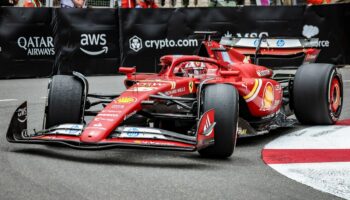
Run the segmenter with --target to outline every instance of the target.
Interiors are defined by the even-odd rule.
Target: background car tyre
[[[335,123],[339,118],[341,113],[343,102],[343,86],[341,76],[333,65],[329,64],[323,64],[315,63],[313,64],[307,64],[303,65],[298,69],[294,79],[293,92],[293,99],[294,111],[297,118],[302,124],[319,125],[330,125]]]
[[[48,128],[57,125],[67,123],[81,123],[83,99],[83,93],[84,89],[83,84],[78,79],[73,76],[65,75],[55,75],[50,82],[48,96],[46,112],[46,122],[45,127]]]
[[[215,144],[199,151],[200,155],[205,157],[224,158],[231,156],[234,151],[236,143],[237,135],[237,127],[239,111],[239,96],[237,90],[233,86],[226,84],[213,84],[205,87],[203,92],[202,111],[203,112],[211,109],[215,109],[215,120],[216,124],[214,129],[215,138],[214,136]]]

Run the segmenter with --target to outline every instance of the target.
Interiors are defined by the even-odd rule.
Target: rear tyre
[[[48,99],[47,103],[46,112],[46,120],[45,127],[49,128],[56,125],[67,123],[81,123],[82,114],[83,96],[83,92],[84,88],[82,83],[76,78],[74,76],[64,75],[54,75],[49,85]]]
[[[202,111],[203,113],[211,109],[215,109],[215,120],[216,124],[214,128],[214,145],[208,147],[199,151],[200,155],[205,157],[224,158],[230,157],[234,151],[236,145],[237,133],[237,127],[239,111],[239,96],[237,90],[233,86],[225,84],[216,84],[214,85],[209,85],[205,87],[203,92]]]
[[[295,76],[293,90],[294,111],[297,118],[302,124],[319,125],[330,125],[335,123],[339,118],[341,113],[343,101],[343,86],[341,76],[333,65],[329,64],[321,64],[316,63],[310,64],[302,65],[298,70]]]

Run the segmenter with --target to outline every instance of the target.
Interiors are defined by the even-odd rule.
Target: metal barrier
[[[116,7],[115,0],[87,0],[87,2],[85,4],[86,7],[97,8],[112,8]]]
[[[190,7],[232,7],[237,6],[236,0],[156,0],[156,4],[161,8],[169,8]],[[115,8],[120,7],[120,0],[86,0],[85,5],[85,7],[92,8]],[[43,4],[47,6],[45,7],[60,7],[60,0],[43,0],[46,2]],[[248,5],[250,5],[250,0],[249,3]]]
[[[86,0],[84,3],[84,7],[91,8],[113,8],[118,7],[116,3],[118,2],[115,0]],[[44,5],[47,7],[60,7],[60,0],[43,0],[46,1]]]

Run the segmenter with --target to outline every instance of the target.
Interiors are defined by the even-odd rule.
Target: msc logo
[[[86,46],[102,46],[102,49],[100,50],[95,51],[87,50],[81,47],[80,46],[80,50],[89,55],[93,55],[93,56],[102,54],[108,52],[108,47],[104,45],[108,44],[107,43],[106,38],[106,34],[81,34],[81,38],[80,42],[81,46],[85,47]]]
[[[138,37],[138,36],[134,36],[130,38],[129,41],[129,45],[130,49],[131,49],[136,52],[137,52],[142,49],[143,45],[142,47],[142,42],[141,38]]]
[[[236,35],[232,34],[230,31],[226,31],[226,34],[225,32],[224,37],[229,37],[229,38],[233,37],[244,38],[260,38],[265,36],[268,37],[269,35],[269,33],[267,32],[259,32],[243,33],[236,33]]]

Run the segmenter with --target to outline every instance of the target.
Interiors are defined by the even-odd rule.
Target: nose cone
[[[84,130],[80,137],[80,141],[83,143],[97,143],[102,141],[108,137],[118,126],[122,122],[129,117],[133,115],[142,108],[141,106],[141,102],[149,98],[149,95],[154,94],[161,90],[171,89],[171,87],[175,86],[175,81],[151,81],[149,82],[145,81],[137,84],[129,88],[105,107],[99,113],[87,126]]]
[[[84,130],[80,137],[80,141],[83,143],[96,143],[100,142],[105,139],[114,131],[116,127],[128,117],[136,113],[140,108],[140,104],[141,98],[134,97],[126,93],[125,96],[121,96],[114,100],[103,109],[99,113],[87,126]]]
[[[103,138],[104,140],[105,131],[101,130],[89,130],[89,129],[84,131],[80,138],[80,141],[84,143],[96,143],[102,140]]]
[[[92,120],[84,130],[80,137],[81,142],[86,143],[96,143],[107,138],[111,132],[115,129],[115,127],[119,122],[118,118],[122,118],[118,116],[116,119],[113,119],[105,117],[96,116],[93,121]],[[108,119],[108,121],[104,120]]]

